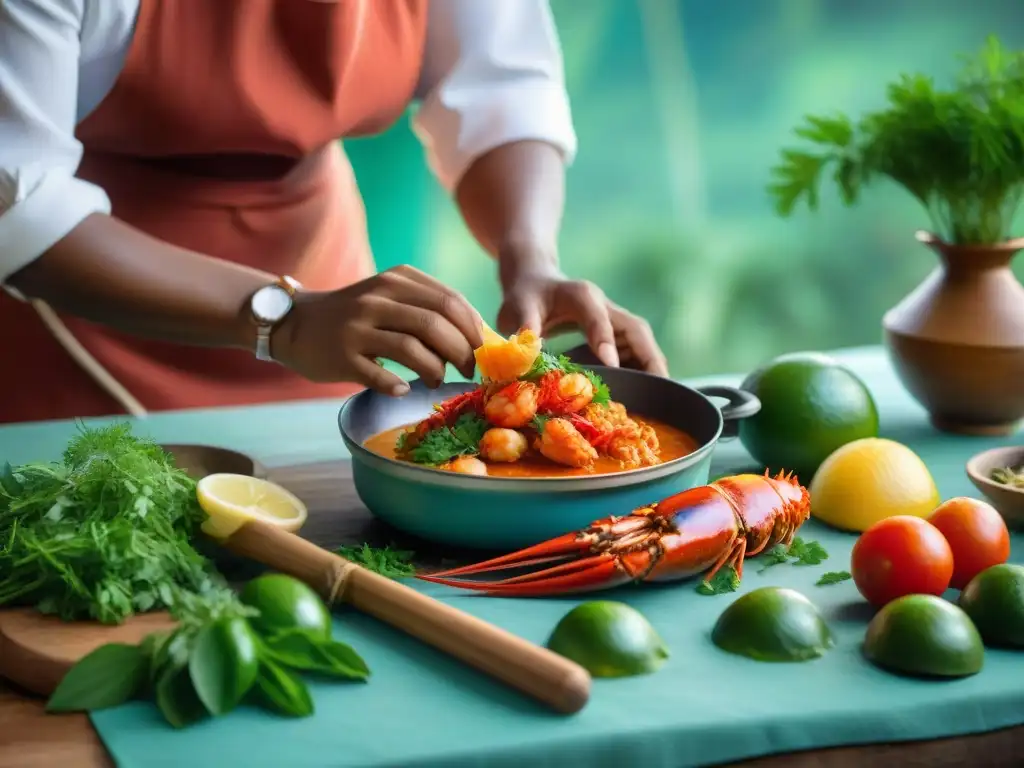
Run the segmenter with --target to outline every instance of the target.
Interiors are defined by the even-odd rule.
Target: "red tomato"
[[[1010,535],[1004,520],[994,507],[982,501],[965,497],[956,497],[942,504],[927,518],[945,537],[952,551],[954,564],[951,586],[962,590],[975,575],[992,566],[1004,563],[1010,558]]]
[[[924,518],[902,515],[883,519],[864,532],[855,543],[851,557],[851,575],[861,595],[874,606],[880,607],[893,600],[909,594],[928,594],[940,596],[949,586],[953,571],[953,554],[950,546],[940,531]]]

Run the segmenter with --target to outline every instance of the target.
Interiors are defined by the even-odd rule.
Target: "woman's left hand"
[[[588,281],[570,279],[554,267],[545,266],[513,271],[512,275],[503,275],[504,298],[498,317],[498,329],[503,333],[513,333],[520,328],[528,327],[545,337],[571,327],[582,329],[593,352],[606,365],[613,367],[625,364],[656,375],[668,376],[667,361],[647,321],[610,301],[599,287]]]

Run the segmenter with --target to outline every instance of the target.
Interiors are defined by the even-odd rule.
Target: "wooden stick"
[[[591,679],[587,671],[572,661],[475,617],[353,563],[302,538],[261,521],[251,521],[220,544],[229,550],[299,579],[313,588],[330,603],[344,602],[432,646],[449,654],[563,713],[572,714],[583,708],[589,698]]]

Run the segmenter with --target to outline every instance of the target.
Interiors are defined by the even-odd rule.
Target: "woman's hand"
[[[498,316],[499,331],[510,334],[521,327],[529,327],[543,336],[548,336],[570,327],[580,327],[586,335],[589,346],[601,361],[612,367],[624,364],[661,376],[668,376],[667,362],[647,321],[610,301],[599,287],[589,281],[571,280],[553,266],[537,266],[522,270],[514,270],[503,278],[504,300]]]
[[[299,292],[294,309],[272,336],[271,352],[278,361],[313,381],[354,381],[385,394],[401,396],[410,388],[401,378],[385,370],[376,360],[386,358],[413,370],[432,389],[443,383],[446,364],[450,362],[467,378],[472,377],[475,368],[474,349],[482,344],[480,316],[462,295],[413,267],[402,265],[335,292]]]

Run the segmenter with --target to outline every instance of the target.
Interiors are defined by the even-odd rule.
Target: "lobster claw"
[[[657,546],[615,553],[625,543],[637,544],[636,536],[651,525],[647,516],[634,514],[623,518],[607,518],[597,522],[581,532],[566,534],[516,552],[471,565],[430,574],[417,574],[419,580],[483,592],[492,596],[526,597],[585,592],[607,589],[634,581],[648,571],[658,556]],[[491,573],[518,568],[529,568],[564,561],[559,564],[521,575],[495,580],[466,580],[457,577]]]

